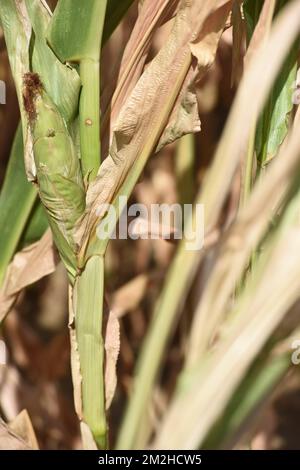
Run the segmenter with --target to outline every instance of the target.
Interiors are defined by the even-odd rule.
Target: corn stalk
[[[53,19],[45,3],[25,2],[2,2],[0,12],[20,104],[22,118],[27,174],[37,185],[40,198],[45,208],[56,246],[68,272],[70,283],[74,290],[78,347],[80,354],[80,372],[82,379],[82,389],[83,407],[81,419],[87,423],[99,447],[105,448],[107,444],[103,372],[102,318],[104,273],[102,261],[97,257],[90,261],[79,275],[76,256],[76,245],[73,235],[74,226],[85,209],[85,193],[82,172],[77,150],[70,133],[74,126],[72,122],[76,116],[73,110],[77,107],[79,95],[79,86],[75,87],[73,96],[66,103],[63,90],[58,91],[62,81],[66,79],[70,90],[70,75],[77,84],[80,80],[75,69],[59,61],[47,44],[46,35],[50,22],[53,22],[52,39],[60,36],[61,28],[57,24],[64,16],[68,2],[60,1],[57,16]],[[81,73],[84,91],[80,96],[80,112],[81,120],[91,119],[92,125],[86,122],[81,127],[81,151],[83,174],[89,176],[98,169],[100,152],[99,131],[99,79],[99,57],[106,2],[97,2],[90,5],[93,15],[94,27],[90,28],[88,17],[79,40],[79,46],[85,48],[81,55],[70,55],[71,59],[83,61],[81,70],[93,69],[93,74],[88,76],[95,86],[84,82],[85,73]],[[35,35],[35,46],[30,58],[30,43],[31,27]],[[56,80],[48,81],[49,67],[55,70]],[[18,32],[18,41],[15,47],[13,35],[15,28]],[[63,45],[75,45],[70,39],[62,41]],[[92,142],[92,154],[85,143]],[[79,4],[74,6],[72,11],[78,13]],[[86,296],[86,286],[91,294]],[[95,366],[90,375],[90,365]],[[83,299],[89,300],[87,305]],[[98,38],[95,42],[95,32]],[[102,19],[99,23],[99,14]]]

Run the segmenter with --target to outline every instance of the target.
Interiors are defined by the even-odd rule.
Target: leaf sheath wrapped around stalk
[[[84,210],[85,206],[85,196],[80,166],[75,150],[74,145],[68,132],[66,124],[52,101],[45,92],[37,74],[28,73],[24,77],[24,106],[28,114],[33,138],[33,150],[35,163],[37,170],[37,181],[41,200],[46,210],[56,245],[72,279],[76,276],[76,247],[73,237],[73,228]]]

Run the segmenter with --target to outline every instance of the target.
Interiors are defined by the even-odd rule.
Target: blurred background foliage
[[[65,271],[60,264],[55,273],[26,289],[3,324],[0,334],[8,347],[8,366],[0,369],[0,407],[2,416],[9,422],[24,408],[29,414],[41,449],[75,449],[81,446],[79,429],[73,403],[69,350],[67,280]],[[234,98],[241,71],[232,77],[233,56],[241,68],[244,47],[251,34],[251,27],[243,33],[238,58],[235,49],[231,27],[222,36],[214,65],[196,87],[202,128],[196,136],[188,136],[165,148],[150,160],[130,200],[148,205],[155,202],[172,204],[177,201],[189,202],[193,200],[209,166]],[[118,387],[110,413],[110,441],[115,442],[131,385],[133,372],[142,341],[146,334],[153,309],[177,245],[163,240],[115,240],[110,243],[106,263],[106,280],[107,302],[119,313],[121,324],[121,350],[117,369]],[[300,369],[292,366],[281,378],[277,386],[272,388],[262,406],[258,407],[246,429],[233,444],[239,448],[268,449],[300,449]],[[208,253],[195,278],[161,367],[160,379],[155,389],[151,407],[151,419],[155,428],[166,408],[184,360],[192,313],[196,306],[215,255],[213,247]],[[2,185],[19,118],[18,105],[2,32],[0,31],[0,79],[5,81],[7,89],[6,105],[0,105],[0,181]],[[137,2],[135,1],[114,33],[104,46],[102,58],[102,90],[111,81],[137,17]],[[19,248],[36,240],[45,230],[47,225],[41,208],[35,214],[30,230],[21,237]],[[239,175],[236,174],[223,215],[224,221],[239,204]],[[276,333],[279,338],[289,332],[299,323],[300,311],[297,303]],[[156,32],[149,59],[155,55],[165,40],[169,25],[165,25]],[[260,119],[259,132],[271,132],[263,126],[273,105],[271,96]],[[273,150],[261,148],[261,138],[257,133],[256,144],[263,164]],[[206,447],[213,447],[216,438],[212,432],[206,443]],[[247,11],[259,2],[247,1]],[[294,65],[299,48],[291,58]],[[49,1],[53,9],[56,1]]]

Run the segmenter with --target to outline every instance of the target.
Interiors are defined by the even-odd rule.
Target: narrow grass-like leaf
[[[261,10],[259,17],[257,19],[256,17],[258,13],[257,11],[248,14],[247,20],[248,30],[249,30],[249,20],[251,25],[254,24],[254,18],[256,22],[254,31],[248,32],[249,38],[251,37],[244,59],[245,70],[247,71],[248,64],[250,63],[261,43],[266,41],[270,33],[275,6],[275,0],[266,0]],[[257,121],[258,117],[254,115],[252,127],[250,131],[249,136],[246,155],[242,162],[241,169],[241,182],[240,207],[243,207],[246,202],[247,201],[251,191],[255,177],[255,173],[254,169],[256,166],[255,143]],[[253,7],[254,2],[250,5]]]
[[[229,313],[227,327],[218,345],[207,358],[205,362],[198,365],[195,369],[183,370],[173,401],[167,412],[159,435],[155,442],[155,448],[172,448],[197,449],[202,443],[209,430],[223,411],[248,368],[269,337],[282,320],[286,313],[299,298],[300,276],[299,262],[300,244],[299,206],[300,196],[299,190],[291,201],[278,230],[263,256],[254,267],[252,278],[232,309]],[[180,426],[177,433],[172,435],[172,430],[180,415]],[[291,250],[290,254],[285,253],[287,245]],[[210,406],[212,395],[214,399],[214,406]],[[182,415],[182,407],[185,403],[185,413]]]
[[[48,38],[51,45],[62,63],[69,61],[74,62],[80,62],[85,59],[91,59],[98,63],[99,57],[102,33],[102,26],[105,16],[106,0],[87,0],[83,2],[80,0],[59,0],[53,15],[48,33]]]
[[[178,196],[179,201],[182,205],[185,204],[192,204],[195,194],[195,180],[194,175],[195,153],[195,142],[193,134],[188,134],[179,140],[176,151],[176,158],[175,162],[176,168],[176,176]]]
[[[284,59],[300,28],[300,6],[298,2],[292,2],[285,10],[278,19],[270,37],[266,44],[261,44],[259,51],[248,70],[241,83],[234,103],[210,170],[204,182],[203,187],[197,198],[197,202],[205,205],[205,229],[207,234],[213,229],[218,218],[240,158],[240,152],[246,142],[253,118],[260,110]],[[184,241],[180,245],[167,277],[166,282],[155,309],[154,318],[150,326],[137,366],[134,387],[135,392],[130,399],[128,407],[117,444],[118,448],[129,448],[134,447],[138,426],[146,408],[159,367],[160,361],[168,339],[176,322],[178,310],[184,299],[198,265],[203,255],[203,251],[195,252],[186,251]],[[269,65],[269,74],[264,74],[265,64],[267,60]],[[273,54],[274,43],[278,45],[276,55]]]
[[[208,435],[202,446],[204,448],[212,449],[225,448],[232,448],[237,438],[241,433],[245,424],[252,416],[274,389],[278,383],[287,372],[291,364],[290,359],[290,354],[285,352],[277,355],[271,355],[266,359],[259,357],[247,372],[245,377],[238,388],[233,395],[225,411],[221,417],[216,423]]]
[[[20,2],[7,0],[3,0],[0,4],[0,17],[4,34],[6,46],[10,62],[11,70],[14,78],[19,104],[23,133],[25,166],[28,179],[35,180],[35,169],[32,151],[32,139],[29,126],[28,117],[23,105],[23,75],[30,70],[30,58],[29,54],[31,34],[31,27],[24,1]]]
[[[300,128],[299,124],[295,128],[287,143],[286,147],[281,149],[273,164],[268,170],[263,179],[255,185],[247,203],[228,231],[218,250],[218,258],[195,313],[191,330],[190,342],[187,354],[187,361],[190,368],[200,362],[218,326],[225,316],[227,306],[239,280],[246,269],[252,252],[258,245],[270,224],[273,217],[279,210],[290,189],[290,182],[299,175],[299,134]]]
[[[297,48],[293,46],[285,61],[275,82],[267,102],[259,120],[258,121],[255,146],[256,154],[259,165],[263,166],[271,160],[277,152],[278,148],[284,140],[287,134],[289,126],[289,116],[293,108],[293,102],[292,98],[293,92],[293,83],[295,82],[297,69]],[[248,22],[248,34],[250,38],[258,21],[258,14],[262,6],[257,2],[247,2],[245,9]],[[288,3],[287,0],[282,0],[276,3],[275,14],[276,16],[281,8]]]
[[[17,130],[12,148],[10,157],[6,172],[4,183],[1,190],[0,199],[0,218],[1,222],[0,239],[1,250],[0,251],[0,284],[2,283],[6,269],[15,252],[22,235],[23,231],[33,207],[37,194],[36,188],[28,183],[25,172],[22,130],[20,125]]]
[[[139,425],[145,412],[151,391],[158,369],[159,362],[164,349],[166,340],[174,323],[174,315],[181,302],[182,294],[186,287],[187,280],[191,277],[192,267],[197,265],[199,253],[190,251],[186,252],[184,243],[182,243],[178,251],[166,282],[166,288],[156,307],[152,323],[137,365],[135,392],[130,401],[121,430],[117,444],[117,448],[133,448],[143,446],[144,442],[137,442]],[[197,21],[197,27],[201,32],[197,35],[200,41],[192,45],[195,55],[199,60],[199,68],[203,73],[209,63],[213,62],[219,38],[227,19],[231,3],[228,2],[212,10],[211,3],[197,6],[202,15],[203,25]],[[134,174],[131,170],[123,189],[125,194],[129,194],[128,188],[132,188]],[[135,173],[141,163],[138,159],[133,169]],[[197,16],[194,11],[193,18],[199,18],[199,11]],[[178,285],[179,278],[182,282]],[[177,30],[175,25],[175,35]]]
[[[283,67],[272,91],[272,95],[268,102],[261,118],[259,121],[256,142],[256,151],[259,164],[263,166],[271,160],[276,155],[278,148],[283,142],[287,134],[289,126],[289,116],[293,108],[293,102],[292,98],[293,92],[293,83],[295,82],[297,69],[297,55],[295,47],[292,53],[288,54],[288,58]]]
[[[20,249],[30,244],[37,242],[43,235],[46,231],[49,226],[45,210],[38,199],[35,203],[31,213],[28,219],[28,221],[24,229],[20,242]]]

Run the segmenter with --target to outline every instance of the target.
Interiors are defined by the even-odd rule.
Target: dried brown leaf
[[[96,450],[98,449],[96,443],[94,439],[91,431],[89,427],[85,422],[81,421],[80,426],[81,434],[82,438],[83,448],[86,450]]]
[[[298,122],[293,131],[287,140],[286,146],[281,148],[279,154],[267,170],[265,175],[255,186],[247,204],[238,216],[221,241],[218,251],[218,257],[213,270],[203,293],[195,314],[191,331],[190,345],[188,353],[188,362],[190,366],[198,363],[209,342],[212,338],[212,334],[225,316],[226,308],[242,273],[247,267],[251,253],[256,247],[270,223],[271,218],[281,205],[289,190],[291,180],[299,167],[300,155],[299,151],[300,147],[299,140],[300,122]]]
[[[36,436],[33,428],[32,423],[27,410],[22,410],[16,417],[13,421],[10,422],[8,426],[14,433],[20,437],[27,443],[29,447],[37,451],[39,448]]]
[[[170,116],[192,64],[192,54],[198,58],[200,71],[206,69],[213,59],[215,52],[216,39],[220,34],[220,30],[214,31],[215,24],[226,23],[232,1],[220,0],[213,2],[207,0],[200,2],[191,2],[187,0],[182,3],[177,15],[175,23],[167,42],[147,68],[139,80],[130,97],[123,106],[114,129],[114,136],[109,156],[105,159],[100,168],[97,178],[88,188],[86,212],[82,219],[77,232],[77,242],[82,245],[82,256],[90,236],[94,235],[97,223],[106,210],[101,211],[102,205],[111,202],[117,194],[130,170],[138,165],[142,169],[150,155],[154,150]],[[222,14],[219,18],[218,9]]]
[[[122,316],[126,313],[136,308],[139,304],[144,296],[146,292],[147,287],[149,283],[149,277],[145,274],[141,274],[130,281],[123,286],[118,289],[114,294],[112,298],[112,309],[118,317]]]
[[[197,67],[191,68],[182,86],[180,93],[170,116],[169,121],[160,139],[156,149],[157,152],[163,148],[164,146],[173,142],[186,134],[200,132],[201,128],[199,114],[196,92],[196,88],[194,82],[195,78],[198,74]]]
[[[104,102],[105,113],[101,132],[104,137],[108,131],[107,126],[110,125],[110,135],[111,135],[121,109],[133,90],[142,72],[150,49],[153,36],[159,26],[171,18],[180,0],[158,0],[154,2],[151,0],[145,0],[141,6],[138,17],[124,52],[120,68],[118,83],[111,100],[109,94],[105,89],[106,105]]]
[[[244,22],[242,16],[241,4],[241,0],[235,0],[233,4],[232,14],[231,18],[233,27],[232,28],[233,33],[232,40],[233,38],[232,59],[232,64],[231,87],[239,83],[242,74],[243,68],[243,61],[245,32]]]
[[[239,297],[232,310],[228,312],[226,329],[219,341],[217,346],[208,357],[205,366],[186,369],[181,379],[189,382],[190,386],[181,388],[181,393],[177,393],[171,405],[166,414],[160,433],[155,442],[155,448],[162,449],[195,449],[199,448],[208,431],[224,409],[230,398],[252,362],[275,329],[280,323],[290,309],[299,298],[300,278],[300,241],[299,192],[289,207],[280,231],[268,247],[266,252],[259,261],[252,278]],[[181,428],[173,436],[171,431],[180,418]],[[210,406],[212,395],[215,399],[214,406]],[[186,411],[182,415],[183,405]],[[201,420],[197,419],[200,414]]]
[[[82,378],[80,368],[80,361],[76,334],[75,327],[75,321],[73,292],[71,287],[69,287],[69,324],[71,353],[71,368],[73,388],[73,393],[75,410],[81,422],[83,414],[82,411],[83,410],[82,403]]]
[[[215,225],[231,185],[233,176],[240,162],[241,154],[244,150],[253,121],[262,108],[274,80],[299,29],[299,3],[294,1],[288,4],[275,22],[270,36],[266,42],[262,42],[242,79],[234,102],[212,164],[196,200],[205,204],[205,221],[206,231],[210,231]],[[266,63],[268,63],[268,73],[265,73]],[[274,45],[276,45],[276,54],[274,54]],[[285,27],[288,20],[290,27]],[[216,186],[220,191],[215,191]],[[255,99],[252,98],[255,92]]]
[[[0,291],[0,322],[2,321],[13,305],[20,291],[26,287],[53,272],[55,269],[58,259],[55,249],[53,245],[52,238],[50,231],[47,231],[41,240],[27,247],[15,255],[7,270],[7,272],[3,286]]]
[[[164,146],[173,142],[186,134],[199,132],[201,128],[199,114],[196,92],[196,84],[203,76],[214,61],[219,41],[227,20],[230,10],[228,4],[225,4],[210,15],[208,17],[204,23],[200,34],[197,38],[191,45],[191,51],[195,59],[192,63],[190,69],[182,86],[180,93],[172,111],[169,121],[159,141],[156,151],[160,150]]]
[[[108,410],[110,406],[113,399],[117,383],[117,376],[116,369],[120,348],[120,327],[118,319],[114,311],[109,311],[108,317],[104,339],[105,343],[105,387],[106,409]]]
[[[0,450],[30,450],[30,448],[24,440],[20,437],[3,422],[0,417]]]

